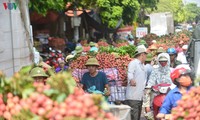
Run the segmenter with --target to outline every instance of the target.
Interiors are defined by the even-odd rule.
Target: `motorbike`
[[[59,66],[58,61],[59,58],[64,58],[64,56],[62,52],[63,51],[57,50],[53,50],[55,49],[50,48],[50,51],[48,55],[48,59],[44,62],[47,63],[49,65],[55,67],[53,68],[57,68]]]
[[[152,87],[152,90],[156,93],[158,94],[154,97],[153,102],[153,109],[154,119],[156,120],[156,116],[159,112],[160,107],[162,106],[162,102],[163,103],[166,96],[170,89],[171,84],[161,83],[163,84],[159,84]]]

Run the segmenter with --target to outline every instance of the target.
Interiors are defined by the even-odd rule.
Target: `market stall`
[[[52,76],[47,80],[47,84],[45,85],[42,83],[33,83],[33,79],[24,71],[19,71],[21,72],[15,74],[12,78],[8,79],[1,71],[0,74],[0,79],[1,83],[0,92],[0,119],[16,120],[35,119],[39,120],[40,119],[45,120],[43,119],[54,120],[86,120],[105,120],[103,119],[112,120],[116,120],[118,119],[112,115],[114,114],[104,111],[108,110],[107,103],[102,95],[94,94],[87,94],[79,88],[76,87],[76,84],[72,77],[70,73],[62,73]]]

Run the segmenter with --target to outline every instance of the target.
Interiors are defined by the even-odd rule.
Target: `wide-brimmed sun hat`
[[[160,53],[165,53],[166,51],[166,49],[165,51],[163,47],[159,47],[157,51],[158,55]]]
[[[159,57],[158,61],[161,62],[163,62],[168,61],[167,57],[163,56]]]
[[[90,42],[89,44],[91,47],[95,47],[96,44],[94,42]]]
[[[99,66],[99,63],[97,59],[95,58],[89,58],[86,63],[85,66]]]
[[[142,53],[146,53],[147,55],[147,50],[145,46],[144,45],[141,45],[137,46],[136,50],[136,54],[135,55],[141,54]]]
[[[148,62],[152,61],[153,57],[151,53],[148,53],[146,57],[146,60],[144,61]]]
[[[81,53],[83,51],[83,47],[81,46],[77,46],[75,49],[75,53]]]

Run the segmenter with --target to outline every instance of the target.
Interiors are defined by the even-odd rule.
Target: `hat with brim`
[[[86,63],[85,66],[99,66],[99,63],[97,59],[95,58],[89,58]]]
[[[157,53],[165,53],[166,52],[161,46],[159,49],[158,47]]]
[[[30,76],[34,78],[35,77],[48,77],[48,76],[43,69],[44,68],[36,67],[34,68],[30,71]]]
[[[68,55],[65,59],[66,62],[75,57],[73,56],[75,55]]]
[[[147,50],[145,46],[143,45],[139,45],[138,47],[137,45],[136,52],[135,56],[142,53],[146,53],[147,55]]]
[[[148,62],[152,61],[153,57],[151,53],[148,53],[145,61]]]
[[[89,44],[91,47],[95,47],[96,44],[94,42],[90,42]]]
[[[78,45],[75,49],[75,53],[81,53],[83,51],[83,47],[79,46]]]
[[[140,40],[139,43],[143,44],[147,44],[145,40]]]
[[[161,56],[158,61],[160,62],[164,62],[168,61],[167,57],[163,56]]]
[[[156,50],[157,49],[157,45],[156,47],[154,44],[150,46],[149,49],[150,50]]]

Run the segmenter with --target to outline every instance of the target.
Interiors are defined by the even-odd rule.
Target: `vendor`
[[[92,58],[88,59],[88,60],[86,64],[86,66],[89,72],[86,72],[83,76],[81,81],[81,85],[85,91],[90,92],[87,90],[91,89],[91,87],[95,88],[96,91],[100,91],[100,92],[104,93],[105,96],[109,96],[110,94],[110,89],[109,87],[107,78],[105,73],[97,71],[97,69],[99,65],[99,64],[96,58]],[[106,88],[106,93],[105,91]]]
[[[89,43],[90,47],[90,52],[98,52],[98,48],[96,47],[96,43],[92,42]]]
[[[77,46],[73,52],[72,50],[72,55],[82,55],[83,53],[83,47],[81,46]]]
[[[59,58],[58,61],[59,66],[57,67],[55,71],[56,73],[66,71],[68,67],[68,66],[65,65],[65,61],[61,58]]]
[[[47,80],[48,76],[43,69],[44,68],[38,67],[33,68],[30,72],[30,76],[34,79],[34,82],[38,82],[43,83],[45,84],[46,82],[46,78]]]

